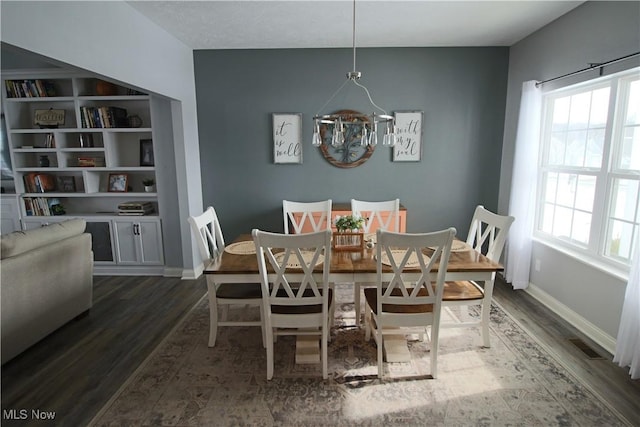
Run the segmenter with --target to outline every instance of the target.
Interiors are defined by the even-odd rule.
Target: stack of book
[[[118,207],[119,215],[145,215],[154,212],[154,205],[150,202],[133,201],[131,202],[124,202],[119,204]]]
[[[126,109],[118,107],[110,107],[104,106],[102,107],[80,107],[81,117],[81,124],[83,128],[124,128],[129,127],[128,115]]]

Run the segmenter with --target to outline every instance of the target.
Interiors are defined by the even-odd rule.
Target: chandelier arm
[[[372,98],[367,88],[363,85],[354,80],[354,84],[355,84],[363,89],[366,93],[371,104],[379,110],[383,112],[385,116],[386,114],[387,116],[387,112],[376,104],[375,103],[372,99]]]
[[[318,111],[315,115],[315,116],[319,116],[320,114],[324,109],[333,99],[342,89],[349,80],[345,80],[340,86],[326,102]]]

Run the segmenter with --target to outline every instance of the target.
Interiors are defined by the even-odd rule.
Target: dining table
[[[220,284],[239,283],[257,283],[261,281],[255,247],[251,234],[243,234],[217,253],[204,268],[207,284],[210,305],[215,303],[215,290]],[[331,250],[329,283],[375,283],[378,279],[375,242],[375,235],[368,236],[368,245],[357,251]],[[476,281],[494,280],[496,273],[503,270],[503,266],[486,257],[465,242],[455,239],[453,243],[445,276],[445,281],[471,280]],[[405,338],[400,335],[396,336],[390,335],[385,340],[385,355],[387,361],[407,361],[410,357]],[[320,359],[319,342],[310,343],[308,337],[300,336],[296,342],[296,363],[318,363]],[[382,262],[382,280],[391,280],[393,274],[391,266]],[[403,273],[412,281],[411,274],[417,281],[421,274],[418,268],[404,268]],[[321,280],[322,262],[313,269]],[[431,279],[435,282],[438,271],[437,264],[432,271]],[[271,267],[267,265],[269,280],[276,277]],[[295,268],[287,277],[294,282],[297,278]],[[426,248],[424,255],[429,256],[433,251]],[[303,279],[303,273],[300,269],[299,280]]]
[[[215,304],[215,290],[220,284],[239,283],[257,283],[261,281],[255,247],[251,234],[242,234],[215,255],[205,267],[203,272],[206,276],[210,305]],[[376,256],[375,239],[374,235],[368,237],[368,245],[357,251],[331,250],[329,283],[374,283],[378,280]],[[496,272],[504,270],[502,265],[489,259],[464,242],[456,239],[453,243],[445,276],[446,281],[470,280],[477,281],[494,280]],[[410,356],[404,337],[390,335],[385,341],[385,353],[388,361],[407,361]],[[317,363],[320,359],[318,342],[311,343],[301,335],[296,342],[296,363]],[[390,280],[393,273],[391,267],[383,262],[382,267],[382,280]],[[415,267],[412,272],[410,268],[402,271],[409,276],[408,280],[413,280],[410,276],[414,274],[416,281],[422,273]],[[313,269],[321,280],[322,262]],[[297,273],[294,268],[288,276],[289,280],[295,281]],[[436,281],[437,265],[432,271],[432,280]],[[272,270],[271,266],[267,265],[269,280],[276,277],[269,274]],[[429,256],[434,251],[426,249],[424,255]],[[303,273],[300,269],[299,280],[303,279]],[[313,351],[308,347],[314,345]]]
[[[224,283],[253,283],[260,282],[258,263],[251,234],[241,234],[230,244],[222,250],[205,266],[204,271],[209,287]],[[376,249],[374,245],[371,249],[366,247],[359,251],[331,250],[329,279],[330,283],[375,283],[377,279],[377,265],[375,257]],[[499,263],[491,260],[459,240],[455,240],[450,256],[445,277],[446,281],[470,280],[479,281],[493,280],[496,273],[503,270],[503,266]],[[383,265],[383,277],[392,274],[391,267]],[[323,266],[319,264],[315,267],[320,275]],[[432,272],[434,281],[437,273],[437,268]],[[428,249],[424,255],[429,255]]]

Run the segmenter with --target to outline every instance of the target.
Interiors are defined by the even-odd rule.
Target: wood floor
[[[206,287],[203,277],[195,281],[183,281],[173,278],[145,277],[94,277],[94,305],[89,314],[71,322],[2,367],[2,426],[85,426],[176,324],[205,293]],[[631,381],[626,370],[611,363],[611,356],[522,291],[514,291],[504,283],[497,281],[495,299],[538,338],[542,344],[552,349],[568,367],[595,391],[607,399],[613,408],[628,419],[631,425],[640,425],[640,381]],[[592,359],[569,339],[579,338],[601,357]],[[49,421],[33,419],[32,410],[55,412],[55,419]],[[9,415],[20,416],[28,413],[27,419],[9,420]]]

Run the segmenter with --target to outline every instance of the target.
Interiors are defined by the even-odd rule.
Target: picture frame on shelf
[[[152,139],[140,139],[140,166],[155,166],[154,159],[154,155]]]
[[[124,173],[110,173],[108,180],[108,192],[127,192],[128,184],[128,174]]]
[[[75,193],[76,191],[75,178],[72,176],[57,176],[57,191],[65,193]]]
[[[274,164],[302,164],[302,113],[272,113],[273,127],[273,134]]]
[[[397,141],[393,149],[393,162],[417,162],[421,161],[422,153],[422,135],[423,111],[398,111],[394,113],[398,133]]]

